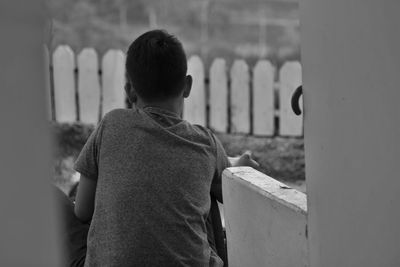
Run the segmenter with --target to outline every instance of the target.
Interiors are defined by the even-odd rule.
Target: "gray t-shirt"
[[[91,179],[97,180],[94,212],[87,240],[88,247],[85,266],[191,266],[222,266],[222,262],[211,249],[207,240],[206,221],[210,207],[210,192],[221,201],[221,173],[230,164],[221,144],[211,132],[203,127],[191,124],[181,119],[174,113],[157,108],[148,107],[143,109],[122,109],[114,110],[107,114],[89,138],[75,164],[76,171]]]

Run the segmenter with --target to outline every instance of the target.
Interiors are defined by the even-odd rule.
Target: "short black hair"
[[[130,46],[127,53],[126,66],[126,73],[137,94],[145,100],[159,100],[171,97],[177,96],[182,92],[187,71],[187,61],[185,53],[181,43],[177,38],[163,30],[153,30],[145,33],[138,37]]]

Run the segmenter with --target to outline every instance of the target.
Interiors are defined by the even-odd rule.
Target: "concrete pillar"
[[[60,252],[56,236],[56,222],[55,209],[50,193],[50,136],[48,130],[48,109],[46,105],[44,55],[43,45],[44,23],[43,13],[45,9],[41,1],[6,0],[0,2],[0,36],[2,36],[0,44],[0,128],[0,222],[0,266],[60,266]]]
[[[400,30],[399,1],[385,0],[381,1],[371,0],[300,0],[301,20],[303,79],[305,110],[305,138],[310,260],[310,267],[333,267],[400,266],[400,207],[400,176],[399,172],[400,160],[400,102]]]

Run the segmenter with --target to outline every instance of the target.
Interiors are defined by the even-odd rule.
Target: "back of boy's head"
[[[138,37],[130,46],[127,53],[126,66],[126,73],[137,95],[147,101],[160,100],[178,96],[184,88],[186,74],[187,72],[187,59],[181,43],[173,36],[162,30],[152,30]]]

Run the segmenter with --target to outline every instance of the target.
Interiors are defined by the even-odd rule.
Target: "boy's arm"
[[[87,141],[79,155],[75,163],[74,167],[76,171],[80,173],[80,181],[78,187],[75,203],[74,211],[77,218],[84,222],[90,221],[93,215],[95,203],[95,196],[98,174],[98,167],[99,155],[102,131],[103,127],[103,120],[89,137]]]
[[[217,199],[221,203],[223,203],[222,190],[222,173],[226,168],[230,167],[249,166],[255,168],[259,167],[259,165],[251,156],[251,151],[245,151],[242,155],[235,157],[228,157],[222,145],[218,139],[215,136],[214,138],[216,142],[217,156],[217,169],[215,174],[213,180],[211,187],[211,195]]]
[[[94,204],[95,196],[97,181],[89,178],[81,174],[80,176],[80,180],[76,197],[75,202],[75,206],[74,211],[77,218],[83,222],[90,221],[93,215],[94,209]]]
[[[222,190],[222,173],[226,168],[231,167],[231,164],[221,143],[218,139],[218,138],[213,135],[214,141],[215,139],[216,149],[216,170],[212,181],[211,188],[211,195],[215,198],[216,198],[218,202],[223,203]]]

